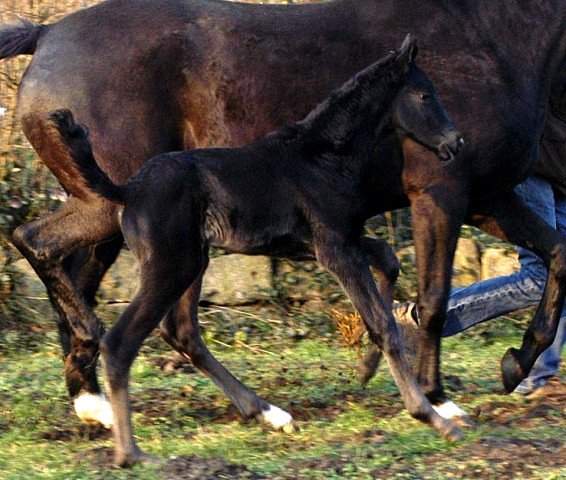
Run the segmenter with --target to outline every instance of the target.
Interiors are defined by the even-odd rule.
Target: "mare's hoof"
[[[85,392],[79,395],[74,401],[74,408],[77,415],[80,419],[82,421],[89,424],[100,424],[109,429],[114,424],[111,405],[103,394],[94,394]]]
[[[519,361],[518,356],[519,350],[510,347],[505,354],[501,361],[501,369],[504,388],[507,393],[511,393],[527,375],[529,373],[524,371]]]

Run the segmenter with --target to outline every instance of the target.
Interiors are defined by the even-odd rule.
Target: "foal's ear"
[[[409,33],[405,38],[399,50],[398,57],[401,61],[406,61],[406,63],[412,63],[415,59],[418,52],[418,48],[416,39],[413,35]]]

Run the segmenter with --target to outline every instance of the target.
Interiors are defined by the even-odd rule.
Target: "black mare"
[[[157,153],[194,147],[246,145],[286,122],[303,117],[308,109],[355,72],[372,62],[409,31],[416,34],[424,51],[419,63],[430,75],[444,103],[465,136],[468,146],[450,166],[439,166],[436,156],[414,144],[406,153],[403,171],[382,172],[390,192],[386,197],[378,190],[364,192],[373,213],[411,205],[418,270],[418,307],[422,327],[416,375],[426,395],[437,406],[447,401],[440,379],[440,337],[449,291],[453,255],[461,224],[465,221],[501,238],[534,250],[550,268],[544,296],[519,350],[507,351],[502,364],[504,386],[508,392],[526,375],[540,352],[552,342],[565,293],[566,257],[564,238],[539,219],[513,194],[512,187],[527,177],[538,154],[538,144],[551,85],[564,81],[566,50],[566,0],[341,0],[305,5],[256,5],[210,0],[112,0],[73,14],[54,24],[42,27],[28,22],[0,30],[0,58],[23,54],[34,55],[20,86],[19,103],[25,135],[71,196],[68,202],[54,213],[17,229],[13,239],[46,285],[59,316],[68,390],[75,400],[100,392],[94,369],[102,327],[91,309],[100,279],[118,253],[122,244],[116,206],[87,190],[59,139],[46,128],[49,113],[58,108],[71,108],[79,122],[88,124],[96,158],[114,181],[123,182]],[[371,373],[372,353],[363,366],[366,380]],[[392,140],[389,153],[399,155],[399,145]]]
[[[76,125],[69,110],[59,110],[51,116],[66,148],[80,170],[90,190],[122,206],[122,232],[140,267],[140,287],[132,302],[100,342],[115,425],[116,463],[127,466],[147,458],[134,442],[129,410],[128,391],[129,369],[143,341],[160,322],[163,339],[216,379],[245,415],[259,417],[277,428],[294,429],[292,417],[261,399],[230,375],[204,348],[198,325],[198,305],[201,283],[207,267],[209,245],[244,254],[260,254],[297,259],[315,259],[336,277],[362,318],[372,340],[385,354],[410,415],[432,425],[444,437],[451,440],[462,438],[458,427],[436,413],[418,386],[402,353],[402,345],[388,303],[380,296],[369,269],[369,263],[360,243],[364,224],[372,209],[363,194],[370,189],[379,194],[378,184],[368,180],[402,167],[398,158],[374,154],[395,132],[402,142],[414,142],[449,159],[462,147],[463,139],[444,110],[427,76],[413,63],[417,48],[409,35],[397,53],[393,53],[355,75],[318,106],[303,121],[281,129],[248,146],[237,148],[210,148],[163,154],[152,159],[124,185],[115,185],[97,165],[84,129]]]

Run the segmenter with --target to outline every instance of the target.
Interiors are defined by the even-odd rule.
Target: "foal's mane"
[[[335,151],[342,149],[359,130],[370,114],[378,116],[389,104],[392,97],[391,91],[399,87],[405,70],[398,53],[392,53],[353,76],[339,88],[331,92],[329,96],[318,105],[302,120],[293,125],[281,128],[269,136],[270,139],[287,141],[296,139],[306,143],[323,144]]]

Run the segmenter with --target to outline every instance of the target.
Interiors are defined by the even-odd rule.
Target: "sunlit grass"
[[[164,458],[187,455],[209,458],[217,456],[230,463],[245,465],[250,470],[275,479],[291,465],[298,478],[368,478],[372,471],[395,468],[402,462],[415,476],[405,477],[398,472],[391,478],[442,478],[441,471],[447,474],[459,471],[456,465],[437,466],[439,476],[426,476],[425,460],[431,455],[453,451],[486,437],[509,436],[541,439],[566,437],[559,421],[554,427],[544,420],[534,419],[527,429],[515,429],[483,421],[481,413],[476,428],[467,430],[464,442],[449,445],[433,431],[408,415],[384,363],[365,390],[358,384],[355,376],[356,352],[327,339],[283,343],[274,341],[263,346],[269,353],[251,353],[247,348],[212,345],[213,352],[241,379],[270,401],[298,415],[301,431],[292,435],[272,432],[255,422],[243,422],[230,413],[230,403],[213,384],[199,373],[164,372],[156,364],[156,358],[173,354],[156,341],[144,348],[132,371],[132,394],[136,411],[133,416],[136,438],[144,450]],[[74,417],[64,388],[59,348],[56,344],[47,343],[31,354],[13,349],[2,357],[0,441],[0,478],[20,479],[33,470],[33,478],[54,479],[105,478],[161,478],[161,468],[153,466],[138,466],[128,472],[95,462],[98,449],[112,447],[111,437],[91,440]],[[478,344],[481,340],[463,337],[446,339],[444,346],[444,371],[448,388],[457,376],[460,380],[451,396],[470,413],[487,403],[504,401],[523,409],[527,401],[521,397],[501,395],[498,368],[499,358],[510,345],[518,343],[519,337],[503,338],[488,344]],[[319,462],[342,465],[338,472],[316,467]],[[51,439],[48,433],[60,430],[67,433],[61,440]],[[554,475],[557,470],[540,470],[540,478]]]

